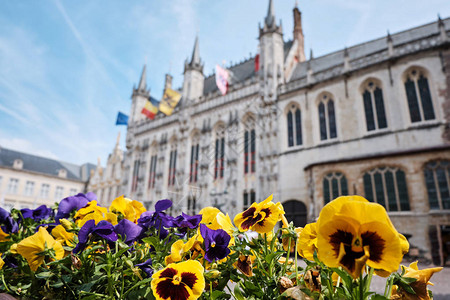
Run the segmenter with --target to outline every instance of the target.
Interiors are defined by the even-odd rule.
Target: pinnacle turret
[[[146,89],[146,66],[144,63],[144,65],[141,76],[140,81],[138,86],[138,90],[141,91],[145,91]]]
[[[188,70],[196,70],[200,72],[201,73],[203,73],[203,64],[200,58],[199,49],[199,40],[197,35],[196,37],[193,50],[192,55],[190,62],[187,61],[189,60],[186,60],[185,65],[185,72]]]

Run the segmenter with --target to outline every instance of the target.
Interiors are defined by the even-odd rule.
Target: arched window
[[[302,139],[301,116],[301,112],[299,108],[295,105],[293,103],[289,109],[287,116],[288,139],[288,146],[291,147],[295,145],[302,145]]]
[[[424,169],[425,182],[427,187],[428,197],[430,208],[433,210],[438,209],[436,210],[450,209],[450,161],[432,161],[427,164]]]
[[[224,159],[225,149],[225,132],[223,127],[221,127],[217,129],[215,142],[215,162],[214,175],[214,179],[224,178],[224,167],[225,163]]]
[[[256,171],[256,139],[255,126],[255,122],[253,117],[247,117],[244,123],[245,124],[244,141],[244,174],[253,173]]]
[[[404,84],[406,92],[407,98],[411,121],[412,123],[427,120],[431,120],[435,119],[435,115],[433,107],[432,99],[429,87],[428,79],[422,69],[416,68],[412,68],[408,73]]]
[[[283,202],[283,206],[285,211],[285,216],[288,221],[289,222],[293,222],[295,227],[303,227],[306,225],[307,219],[307,213],[306,206],[303,202],[295,200],[290,200],[284,203]]]
[[[323,177],[323,190],[324,204],[328,203],[332,200],[340,196],[344,195],[348,195],[348,186],[346,178],[342,173],[338,172],[332,172]]]
[[[338,137],[337,136],[336,122],[335,113],[334,101],[328,94],[324,94],[321,99],[318,105],[319,122],[320,130],[320,139],[325,140]]]
[[[194,183],[197,182],[198,178],[199,157],[199,137],[200,136],[196,135],[192,138],[191,152],[190,163],[190,173],[189,177],[190,183]]]
[[[374,82],[375,81],[370,80],[364,87],[363,98],[364,108],[366,120],[367,130],[372,131],[378,129],[386,128],[387,124],[385,110],[382,90],[379,85]]]
[[[385,207],[387,211],[409,211],[410,209],[405,172],[395,167],[379,167],[371,170],[365,173],[363,177],[365,196],[369,201],[378,203]]]
[[[171,151],[170,152],[169,169],[168,184],[169,186],[173,186],[175,183],[176,168],[177,156],[177,151],[176,147],[172,147]]]

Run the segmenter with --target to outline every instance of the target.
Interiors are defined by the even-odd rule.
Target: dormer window
[[[15,159],[13,164],[13,168],[16,169],[22,169],[23,167],[23,161],[20,159]]]
[[[64,169],[60,169],[58,172],[58,177],[65,178],[67,177],[67,171]]]

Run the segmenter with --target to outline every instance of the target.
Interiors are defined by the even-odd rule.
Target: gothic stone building
[[[409,237],[410,243],[437,263],[442,263],[450,224],[449,168],[450,156],[450,19],[445,19],[384,37],[315,58],[305,59],[301,14],[297,7],[294,11],[293,41],[284,41],[282,24],[276,22],[272,1],[259,33],[259,70],[255,71],[256,56],[228,68],[231,76],[228,93],[223,97],[215,85],[215,75],[205,77],[196,38],[192,57],[185,62],[183,86],[179,89],[183,97],[171,116],[158,115],[153,122],[140,113],[148,96],[144,67],[138,87],[133,89],[130,118],[126,140],[124,191],[128,196],[145,201],[150,208],[158,199],[167,198],[174,200],[174,212],[197,212],[204,206],[213,205],[233,216],[247,207],[254,201],[261,201],[271,194],[284,205],[287,216],[299,226],[315,220],[324,204],[340,195],[359,194],[384,206],[398,230]],[[166,86],[171,87],[171,75],[166,75]]]

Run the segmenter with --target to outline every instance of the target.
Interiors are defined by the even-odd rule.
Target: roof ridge
[[[347,47],[319,56],[312,59],[314,62],[314,60],[337,54],[337,53],[344,52],[346,48],[347,50],[348,51],[357,47],[385,39],[387,38],[387,35],[381,37],[373,39],[363,42]],[[435,24],[439,21],[434,21],[432,22],[431,22],[414,27],[407,29],[394,33],[390,33],[391,38],[393,38],[396,36],[398,36],[407,32]],[[446,18],[441,20],[444,21],[450,20],[450,16]]]

